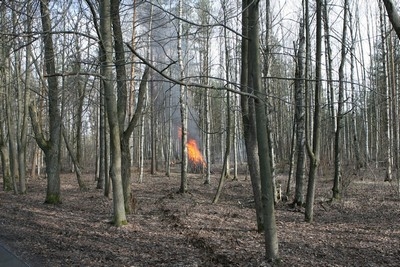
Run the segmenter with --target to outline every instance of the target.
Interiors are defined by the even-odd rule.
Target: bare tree
[[[305,219],[308,223],[313,221],[313,212],[315,195],[316,181],[317,169],[319,165],[320,161],[320,153],[321,131],[320,127],[321,117],[321,106],[322,86],[321,73],[322,29],[322,0],[316,0],[316,49],[315,53],[316,57],[315,81],[313,124],[313,132],[312,147],[307,141],[307,150],[309,155],[310,161],[310,165],[306,200]],[[305,4],[308,5],[308,1],[307,0]]]
[[[304,195],[303,191],[304,187],[304,180],[305,162],[306,164],[305,155],[305,117],[304,85],[305,87],[304,78],[304,49],[305,43],[304,28],[304,24],[305,23],[301,22],[299,28],[300,28],[299,35],[299,43],[297,52],[296,57],[296,70],[295,77],[297,78],[295,82],[295,94],[296,108],[295,112],[296,128],[296,146],[297,160],[296,171],[295,180],[296,178],[295,194],[293,204],[301,207],[304,203]]]
[[[179,100],[180,104],[181,124],[181,155],[182,159],[181,168],[181,183],[180,187],[179,192],[183,193],[187,193],[187,171],[188,163],[187,140],[188,140],[187,135],[188,117],[187,112],[188,114],[187,100],[188,94],[186,85],[180,84],[180,95]],[[182,47],[183,23],[179,18],[178,22],[177,45],[178,60],[180,75],[181,80],[184,76],[184,67],[183,62]],[[182,19],[183,9],[183,0],[179,0],[178,7],[178,16]]]
[[[335,152],[335,163],[334,182],[332,190],[333,193],[332,196],[333,199],[339,199],[341,194],[340,184],[342,177],[342,152],[341,136],[344,124],[343,120],[344,112],[344,69],[346,60],[347,50],[346,42],[347,40],[347,24],[348,4],[347,0],[345,0],[344,3],[343,21],[342,36],[341,60],[339,68],[339,87],[337,109],[336,126],[337,124],[335,135],[335,144],[334,148]]]
[[[229,170],[230,166],[229,161],[230,163],[231,141],[231,120],[232,122],[231,113],[231,106],[230,93],[227,89],[226,94],[226,113],[225,111],[226,116],[225,145],[225,150],[223,154],[223,164],[217,191],[213,201],[213,203],[217,203],[219,199],[226,178],[229,178],[230,174]],[[228,41],[227,30],[225,26],[223,30],[224,34],[224,39],[225,61],[225,78],[226,86],[229,86],[230,80],[230,61]],[[222,5],[224,21],[224,25],[227,25],[227,5],[226,1],[222,1]]]
[[[46,140],[38,120],[36,109],[34,105],[30,105],[30,115],[35,136],[36,142],[45,154],[47,181],[46,203],[53,204],[61,203],[60,182],[60,178],[59,174],[60,168],[60,155],[61,133],[61,122],[59,92],[59,88],[57,78],[55,75],[55,56],[52,35],[52,30],[49,6],[49,0],[41,0],[40,2],[41,20],[42,22],[45,64],[47,76],[48,92],[48,97],[49,133],[49,139]]]
[[[248,80],[248,86],[254,90],[254,93],[257,98],[255,102],[257,133],[258,151],[260,167],[261,187],[262,196],[261,197],[263,209],[264,229],[266,254],[266,258],[275,262],[279,257],[277,231],[275,219],[274,202],[274,192],[272,170],[272,164],[271,164],[269,143],[267,129],[266,106],[264,100],[264,94],[262,93],[261,72],[259,37],[259,1],[253,1],[249,3],[248,28],[249,43],[248,50],[248,57],[249,67],[248,71],[249,75]]]
[[[26,57],[25,68],[25,85],[21,94],[23,96],[23,100],[19,106],[19,111],[18,113],[20,117],[19,121],[20,125],[19,136],[17,141],[18,157],[19,180],[20,192],[22,194],[26,193],[26,172],[27,148],[28,126],[29,109],[30,97],[30,92],[32,84],[32,74],[31,70],[32,56],[32,49],[31,44],[33,40],[32,36],[28,35],[26,39],[27,44],[25,53]],[[32,30],[32,18],[31,14],[33,6],[33,2],[29,1],[26,6],[26,31],[29,32]]]
[[[379,7],[380,13],[380,33],[382,52],[382,64],[383,74],[381,87],[382,93],[382,97],[383,105],[381,105],[382,110],[381,113],[382,113],[383,129],[385,138],[383,140],[383,147],[385,154],[386,173],[385,177],[385,181],[392,181],[392,170],[393,166],[392,153],[391,118],[391,102],[389,86],[389,74],[387,41],[386,24],[386,18],[384,17],[382,5],[380,1]]]
[[[145,71],[139,89],[139,94],[137,100],[136,112],[133,114],[131,118],[127,118],[128,103],[127,75],[125,66],[126,64],[123,39],[119,12],[120,0],[111,0],[111,13],[114,37],[115,59],[115,63],[117,75],[118,109],[118,119],[121,136],[122,170],[122,177],[124,196],[125,209],[127,213],[131,213],[134,208],[133,206],[135,202],[131,187],[131,155],[129,145],[130,138],[136,126],[143,109],[147,87],[148,67]],[[124,122],[128,120],[128,124]]]
[[[111,4],[110,0],[102,0],[100,3],[100,35],[101,39],[100,48],[102,50],[101,57],[101,71],[102,81],[104,88],[104,92],[108,121],[110,132],[110,146],[111,158],[110,175],[113,185],[113,223],[118,226],[126,224],[127,222],[124,204],[124,197],[122,181],[121,164],[121,139],[117,107],[117,101],[112,84],[112,56],[113,52],[111,22]]]
[[[241,96],[241,109],[243,125],[243,132],[247,158],[247,163],[250,175],[254,200],[255,200],[255,204],[257,228],[258,232],[262,232],[264,230],[263,217],[263,209],[261,201],[260,168],[259,167],[258,150],[255,113],[255,99],[245,96]],[[249,29],[248,22],[248,1],[242,1],[242,26],[241,59],[241,70],[240,91],[246,93],[254,94],[254,89],[248,86],[249,80],[249,43],[247,38]]]
[[[0,154],[2,165],[3,186],[3,190],[12,190],[12,180],[10,167],[9,148],[8,150],[7,137],[5,123],[6,119],[5,112],[5,100],[6,92],[8,81],[8,65],[7,61],[9,52],[12,46],[6,44],[10,41],[2,34],[0,37],[0,43],[1,47],[0,52],[0,93],[1,91],[0,99],[1,103],[0,122]],[[6,6],[4,0],[0,4],[0,30],[3,32],[7,31],[6,27],[7,23],[6,12]]]

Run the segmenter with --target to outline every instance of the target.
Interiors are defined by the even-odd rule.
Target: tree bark
[[[8,135],[4,132],[6,131],[5,123],[6,119],[5,112],[5,105],[6,85],[8,84],[7,77],[7,68],[6,64],[7,56],[11,47],[5,45],[9,41],[4,35],[0,35],[0,46],[4,49],[0,49],[0,99],[1,103],[0,110],[0,154],[2,166],[3,186],[3,190],[8,191],[12,189],[12,185],[9,161],[9,155],[6,137]],[[4,1],[0,3],[0,32],[6,32],[6,6]]]
[[[76,153],[75,154],[68,140],[64,126],[62,129],[62,133],[65,144],[71,159],[74,165],[74,168],[76,175],[80,191],[81,190],[85,190],[87,189],[85,184],[83,180],[82,179],[82,175],[79,161],[77,160]]]
[[[180,84],[180,94],[179,101],[180,105],[181,123],[181,155],[182,159],[181,170],[181,182],[179,192],[182,193],[186,193],[188,189],[187,178],[188,157],[187,146],[187,128],[188,120],[187,116],[188,111],[187,102],[187,86]],[[183,27],[182,22],[180,19],[178,22],[177,45],[178,61],[180,73],[180,78],[183,79],[184,77],[184,70],[182,50],[182,39]],[[183,6],[182,0],[179,0],[179,7],[178,16],[182,18]]]
[[[108,121],[110,132],[110,146],[111,158],[110,175],[113,185],[113,223],[117,226],[127,224],[124,202],[121,168],[121,139],[119,122],[118,117],[117,103],[112,84],[112,42],[111,19],[111,4],[110,0],[102,0],[100,3],[100,27],[102,56],[101,61],[101,72],[105,98]]]
[[[390,111],[391,104],[391,100],[389,86],[389,80],[388,53],[387,45],[386,18],[384,17],[383,10],[381,3],[379,4],[380,16],[380,33],[381,37],[382,65],[384,75],[383,79],[383,83],[381,87],[384,105],[381,105],[383,117],[382,120],[384,124],[383,129],[384,133],[383,146],[385,157],[386,170],[385,181],[392,181],[392,149],[391,126],[391,109]]]
[[[333,79],[332,75],[333,69],[333,64],[331,42],[331,37],[329,19],[328,4],[328,0],[324,0],[323,7],[323,17],[324,37],[326,53],[325,54],[326,65],[327,85],[327,104],[329,108],[330,123],[328,128],[329,142],[327,160],[332,162],[332,155],[334,158],[335,144],[335,136],[337,129],[337,113],[335,109],[336,104],[335,91],[335,87],[333,84]]]
[[[61,128],[61,122],[59,94],[57,78],[54,74],[55,72],[55,54],[53,48],[52,33],[51,35],[52,28],[49,7],[49,0],[40,0],[40,7],[43,33],[44,53],[44,57],[46,72],[48,76],[47,80],[48,88],[48,103],[49,125],[49,140],[45,140],[33,105],[30,106],[30,114],[36,141],[45,154],[47,181],[47,187],[45,203],[54,204],[61,203],[60,182],[60,178],[59,174],[60,168],[60,150]]]
[[[395,7],[392,1],[393,0],[383,0],[389,19],[390,20],[395,31],[399,39],[400,39],[400,16]]]
[[[348,4],[347,0],[345,0],[344,5],[342,38],[341,43],[342,43],[341,52],[341,60],[339,68],[339,81],[337,110],[336,125],[337,125],[335,135],[335,144],[334,149],[335,153],[334,172],[334,182],[332,190],[332,199],[339,199],[341,195],[342,163],[342,154],[341,152],[343,144],[341,142],[341,136],[342,130],[344,126],[343,118],[344,96],[344,69],[346,58],[346,52],[347,48],[346,44],[347,36],[347,24]]]
[[[117,88],[118,96],[117,101],[118,119],[121,136],[122,176],[122,181],[124,196],[125,213],[131,213],[133,209],[132,204],[133,197],[131,187],[131,154],[129,145],[131,136],[141,114],[145,95],[147,87],[146,84],[148,76],[148,68],[145,70],[141,84],[140,84],[138,100],[136,111],[131,119],[126,117],[128,106],[127,108],[128,99],[127,78],[125,65],[126,65],[124,46],[119,13],[120,0],[111,0],[111,13],[114,37],[115,57],[115,63],[117,75]],[[125,124],[127,124],[126,130],[125,128]]]
[[[246,96],[241,96],[240,102],[243,125],[243,131],[246,151],[247,161],[252,187],[253,194],[255,205],[257,228],[258,232],[264,232],[263,215],[263,209],[261,201],[260,176],[258,153],[257,137],[256,128],[255,107],[254,98],[250,98]],[[248,56],[249,50],[249,43],[247,38],[248,34],[248,1],[244,0],[242,3],[242,35],[243,35],[241,43],[241,73],[240,90],[245,93],[254,93],[253,88],[248,86],[249,74],[249,60]]]
[[[279,256],[277,231],[275,218],[274,203],[274,192],[272,170],[270,155],[270,144],[268,139],[266,107],[264,100],[264,95],[261,89],[261,66],[260,59],[259,36],[259,1],[252,1],[249,6],[248,34],[249,38],[248,54],[249,68],[249,77],[248,84],[251,89],[252,87],[257,98],[255,104],[257,132],[258,151],[260,166],[261,186],[263,211],[266,258],[273,261],[278,260]]]
[[[316,60],[315,77],[316,82],[315,83],[314,109],[313,120],[313,137],[312,148],[307,141],[307,149],[310,159],[310,166],[306,200],[305,219],[306,222],[313,222],[313,211],[315,195],[316,179],[317,171],[320,161],[320,149],[321,135],[320,130],[321,114],[320,116],[321,109],[320,105],[322,92],[321,70],[322,38],[322,31],[321,27],[322,15],[322,0],[316,0],[316,52],[315,56]]]
[[[299,45],[297,53],[297,57],[295,77],[296,77],[295,86],[295,99],[296,107],[295,111],[296,129],[296,144],[297,160],[295,180],[296,180],[295,190],[295,194],[293,204],[301,207],[304,203],[304,180],[305,158],[305,116],[304,85],[304,49],[305,43],[304,28],[304,24],[302,21],[300,24],[299,41]]]
[[[31,45],[32,40],[32,36],[29,35],[27,38],[26,57],[26,62],[25,66],[26,71],[25,78],[25,85],[23,93],[24,99],[22,106],[20,109],[21,119],[21,126],[19,138],[18,143],[18,162],[19,174],[20,184],[19,182],[20,189],[20,193],[22,194],[26,193],[26,181],[27,177],[26,172],[26,165],[27,156],[26,158],[27,148],[28,124],[29,110],[30,94],[32,75],[30,68],[32,55],[32,49]],[[32,27],[32,17],[29,15],[32,11],[33,2],[28,2],[27,7],[27,14],[26,31],[31,33]]]

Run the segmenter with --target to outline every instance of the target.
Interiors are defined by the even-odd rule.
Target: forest
[[[0,243],[32,266],[397,266],[400,261],[400,231],[398,226],[400,215],[400,88],[399,84],[400,62],[400,6],[392,0],[361,1],[349,0],[280,1],[258,0],[227,1],[191,0],[8,0],[0,3]]]

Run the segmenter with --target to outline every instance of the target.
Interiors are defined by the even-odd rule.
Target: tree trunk
[[[347,0],[345,0],[344,5],[343,26],[342,37],[341,44],[342,42],[341,53],[341,62],[339,68],[339,81],[337,111],[336,124],[337,126],[335,134],[335,147],[334,145],[335,155],[334,182],[332,190],[332,199],[340,199],[341,194],[341,190],[342,168],[342,154],[341,152],[343,144],[341,142],[341,133],[344,126],[343,118],[344,94],[344,65],[345,67],[347,44],[346,45],[347,37],[346,38],[347,31],[347,23],[348,5]]]
[[[4,136],[5,136],[4,132],[4,128],[1,122],[2,120],[3,122],[3,118],[1,118],[0,121],[0,154],[2,166],[3,185],[3,189],[4,191],[8,191],[12,190],[12,183],[11,176],[10,163],[8,149],[6,143],[5,145]]]
[[[24,97],[22,104],[20,106],[19,113],[21,117],[20,122],[21,126],[18,141],[18,159],[19,181],[20,193],[22,194],[26,193],[26,162],[28,127],[28,123],[30,95],[31,81],[31,69],[30,71],[32,47],[31,49],[32,36],[28,36],[26,41],[28,45],[27,45],[26,49],[25,78],[25,84],[24,89],[22,93]],[[32,28],[32,17],[27,15],[26,29],[27,32],[31,32]],[[30,1],[27,5],[27,14],[29,14],[32,10],[32,4]]]
[[[361,159],[360,150],[359,137],[357,120],[359,111],[358,112],[357,98],[356,96],[357,92],[355,87],[356,81],[354,78],[355,70],[355,65],[356,57],[355,52],[356,36],[353,29],[353,26],[349,27],[351,40],[351,45],[350,52],[351,50],[350,61],[350,70],[351,92],[351,96],[352,110],[351,114],[352,136],[352,141],[354,150],[354,154],[356,162],[356,170],[359,170],[363,165],[363,160]],[[350,25],[353,25],[353,18],[352,13],[348,11],[349,21]],[[365,84],[365,77],[363,81]]]
[[[12,118],[15,118],[14,106],[12,104],[15,96],[12,92],[11,86],[7,83],[8,85],[6,89],[6,121],[8,139],[9,155],[10,165],[11,177],[13,188],[14,194],[18,194],[18,188],[17,181],[19,180],[18,175],[18,163],[17,146],[16,125],[17,121]],[[18,66],[16,72],[17,76],[12,78],[18,82],[19,73]],[[16,57],[16,62],[20,62],[19,61]],[[9,83],[10,81],[13,79],[9,79]],[[19,86],[17,82],[17,88]]]
[[[297,160],[295,180],[296,180],[295,193],[293,204],[294,204],[300,207],[304,205],[304,183],[305,155],[305,116],[304,85],[304,49],[305,43],[304,28],[304,24],[300,23],[299,41],[299,45],[297,53],[297,60],[295,78],[296,76],[295,87],[295,99],[296,107],[295,111],[296,129],[296,144]]]
[[[241,96],[240,102],[243,125],[243,130],[247,159],[247,163],[251,181],[254,200],[255,200],[255,205],[257,228],[258,232],[264,232],[263,215],[263,209],[261,201],[260,176],[259,167],[258,151],[255,114],[255,106],[254,99],[246,96]],[[240,90],[245,93],[254,93],[253,88],[248,86],[249,72],[249,62],[248,55],[249,51],[248,46],[249,46],[247,38],[242,37],[241,46],[241,79],[240,83],[241,85]],[[248,36],[248,1],[242,1],[242,36]]]
[[[242,116],[244,132],[244,136],[246,151],[248,169],[251,181],[252,186],[252,190],[255,203],[256,216],[257,228],[258,232],[262,232],[264,230],[263,217],[263,209],[261,195],[261,191],[260,166],[258,156],[258,148],[256,130],[255,106],[254,99],[249,99],[246,97],[242,97],[241,103],[242,109]],[[246,106],[244,109],[244,104]]]
[[[141,83],[139,90],[139,94],[137,106],[135,113],[131,118],[126,118],[128,108],[127,105],[128,101],[127,78],[125,65],[126,65],[124,46],[119,11],[120,0],[111,0],[111,12],[114,37],[115,57],[115,63],[117,75],[117,90],[118,94],[117,105],[119,128],[121,135],[121,170],[124,199],[124,204],[126,213],[131,213],[133,209],[132,205],[134,202],[131,187],[131,154],[129,145],[131,136],[134,129],[142,112],[143,103],[146,90],[146,85],[148,73],[148,67],[145,71],[144,76],[144,83]],[[131,120],[127,124],[127,128],[124,127],[127,120]]]
[[[49,141],[45,140],[40,124],[37,118],[37,114],[34,106],[30,105],[30,114],[36,141],[45,154],[47,181],[47,190],[45,203],[54,204],[61,203],[60,182],[60,178],[59,174],[60,168],[61,118],[59,107],[59,91],[57,79],[54,75],[55,71],[55,54],[53,48],[53,44],[51,32],[52,30],[49,6],[49,0],[41,0],[40,5],[41,17],[43,33],[44,53],[45,68],[46,68],[48,88],[48,103],[49,125]]]
[[[329,23],[328,1],[324,0],[322,17],[323,15],[324,38],[326,50],[325,57],[326,62],[327,88],[327,104],[329,109],[330,123],[328,128],[329,142],[328,153],[328,157],[327,161],[332,161],[332,154],[335,150],[335,135],[337,131],[337,113],[335,109],[336,104],[335,93],[335,87],[333,84],[332,70],[333,64],[331,42],[330,24]]]
[[[305,219],[306,222],[313,222],[313,211],[315,195],[315,190],[317,170],[320,160],[320,149],[321,135],[320,130],[321,114],[320,116],[321,109],[320,105],[321,101],[322,89],[321,70],[322,32],[321,28],[322,12],[322,0],[316,0],[316,55],[315,84],[314,108],[313,121],[313,137],[312,148],[307,141],[307,149],[310,159],[310,166],[306,200]]]
[[[104,92],[110,132],[110,148],[111,156],[110,177],[113,184],[113,209],[114,214],[113,219],[113,223],[117,226],[127,224],[124,202],[124,197],[122,181],[121,166],[121,138],[117,107],[117,103],[112,84],[112,42],[111,19],[111,5],[110,0],[104,0],[100,2],[100,24],[101,44],[101,48],[103,51],[101,61],[101,73],[103,80]]]
[[[385,5],[388,16],[397,35],[400,40],[400,17],[392,1],[393,0],[383,0],[384,5]]]
[[[180,94],[179,101],[180,105],[181,123],[181,152],[182,150],[181,156],[182,160],[181,169],[181,182],[179,192],[182,193],[186,193],[188,188],[187,181],[188,154],[187,149],[187,128],[188,120],[187,116],[188,111],[187,102],[187,86],[180,84]],[[177,45],[178,61],[180,73],[180,78],[183,79],[184,77],[184,70],[182,50],[182,37],[183,29],[182,22],[180,19],[178,22]],[[182,0],[179,0],[179,12],[178,16],[182,18],[183,6]]]
[[[272,169],[270,155],[270,151],[267,128],[268,127],[267,122],[265,99],[261,89],[261,70],[259,40],[259,1],[253,2],[252,1],[249,6],[248,34],[250,42],[248,47],[249,77],[248,84],[251,89],[252,87],[257,98],[255,102],[257,133],[258,151],[260,166],[261,187],[262,195],[262,203],[264,215],[264,230],[265,238],[266,258],[273,261],[278,260],[279,256],[277,231],[275,218],[274,203],[274,195]]]
[[[382,66],[384,73],[384,78],[382,86],[381,84],[383,100],[382,111],[383,116],[382,120],[384,124],[383,127],[384,135],[383,144],[384,146],[386,170],[385,181],[392,181],[392,150],[391,127],[391,112],[390,108],[391,106],[391,102],[389,86],[389,72],[387,52],[387,35],[385,18],[383,13],[383,9],[381,3],[379,4],[380,14],[380,29],[382,49]]]
[[[98,128],[99,134],[99,175],[96,188],[99,189],[105,189],[106,177],[106,173],[108,172],[108,168],[106,168],[107,157],[106,148],[107,144],[106,139],[106,114],[105,110],[104,91],[104,87],[102,83],[100,85],[100,89],[99,102],[100,104],[98,109],[99,115],[99,130]],[[106,193],[105,196],[109,196]],[[100,50],[100,54],[102,53]]]
[[[3,190],[8,191],[12,189],[11,173],[9,155],[7,142],[6,137],[7,136],[6,131],[5,123],[6,119],[5,113],[5,107],[6,85],[8,84],[7,77],[7,73],[8,71],[6,65],[7,56],[9,52],[5,47],[11,48],[5,44],[9,41],[5,37],[1,36],[0,41],[0,46],[4,48],[0,50],[0,99],[1,103],[0,108],[0,154],[2,166],[1,168],[3,176]],[[4,1],[0,3],[0,32],[6,32],[5,21],[7,20],[6,15],[6,5]]]
[[[76,152],[75,154],[68,140],[68,137],[67,137],[65,128],[63,126],[62,131],[62,133],[65,144],[71,159],[74,165],[74,168],[76,175],[80,191],[81,190],[85,190],[87,189],[85,184],[82,179],[82,175],[80,165],[78,159],[77,161]]]

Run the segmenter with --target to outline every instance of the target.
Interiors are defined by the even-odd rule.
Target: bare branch
[[[128,42],[125,43],[132,53],[137,57],[145,64],[155,71],[163,77],[168,80],[176,84],[185,86],[190,87],[195,87],[208,89],[219,90],[225,90],[243,96],[245,96],[253,98],[258,99],[254,94],[247,93],[229,88],[230,87],[217,87],[206,84],[187,82],[173,78],[163,72],[165,69],[161,71],[152,64],[138,53]]]

